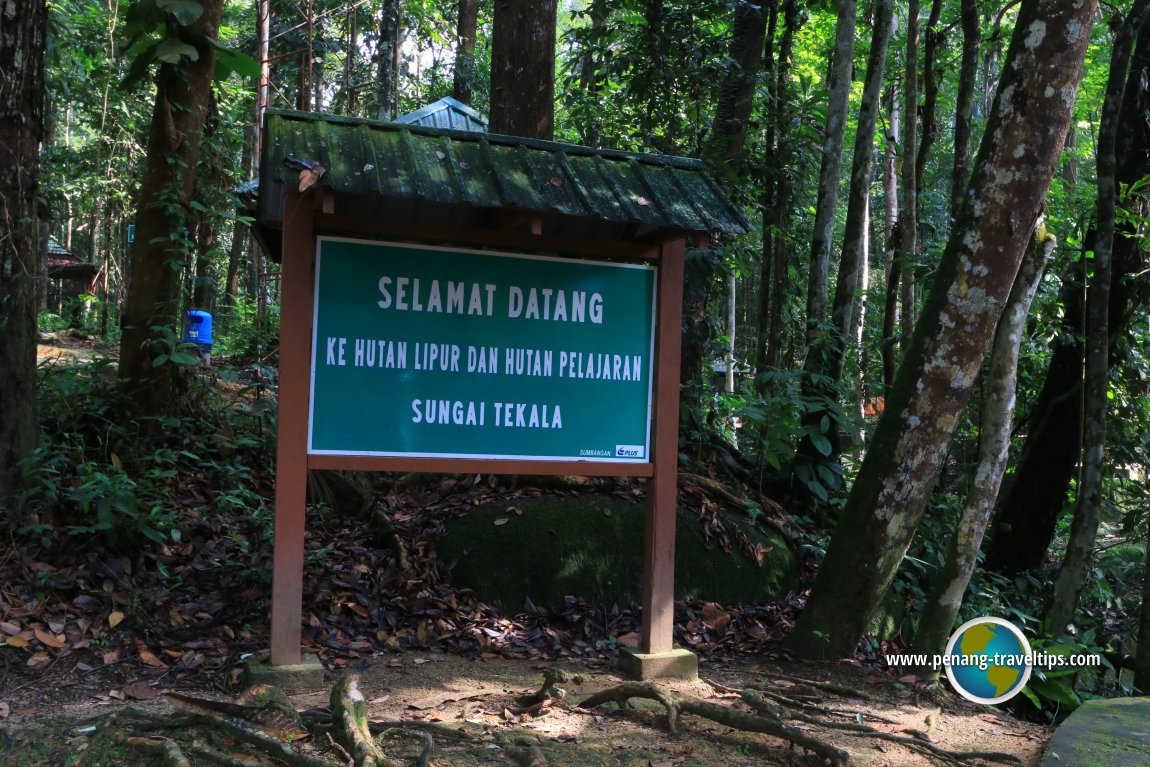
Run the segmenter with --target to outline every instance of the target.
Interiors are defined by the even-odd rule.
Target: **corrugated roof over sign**
[[[507,210],[541,214],[553,234],[578,233],[620,237],[624,230],[635,236],[661,229],[701,232],[747,233],[751,226],[708,175],[701,161],[678,157],[619,152],[537,140],[297,112],[268,111],[260,177],[259,222],[277,225],[282,221],[282,185],[297,183],[297,173],[283,165],[289,155],[318,162],[328,170],[319,183],[334,191],[337,211],[359,215],[433,221],[447,225],[482,225],[492,211]]]
[[[474,132],[487,132],[487,120],[473,109],[451,97],[444,97],[430,105],[398,118],[396,123]]]

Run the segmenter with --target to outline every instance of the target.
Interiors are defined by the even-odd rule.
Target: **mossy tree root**
[[[333,723],[332,737],[351,755],[354,767],[396,767],[395,763],[388,759],[372,734],[368,717],[368,707],[365,699],[358,686],[358,674],[349,674],[340,678],[332,688],[330,699],[330,707]]]

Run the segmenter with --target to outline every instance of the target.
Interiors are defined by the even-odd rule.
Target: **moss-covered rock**
[[[644,506],[602,496],[576,498],[540,498],[509,505],[479,507],[451,525],[447,536],[438,543],[439,559],[455,563],[451,578],[455,585],[474,589],[482,600],[501,604],[506,610],[517,611],[528,597],[539,606],[557,606],[569,595],[605,605],[634,603],[641,600]],[[797,563],[783,539],[766,535],[740,521],[730,520],[768,550],[761,567],[738,550],[729,554],[716,547],[708,549],[697,518],[681,510],[678,516],[676,555],[676,599],[704,599],[728,604],[769,602],[779,599],[797,585]]]

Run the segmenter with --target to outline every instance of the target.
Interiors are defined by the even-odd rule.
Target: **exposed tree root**
[[[864,737],[892,742],[949,764],[965,767],[981,762],[1008,764],[1022,763],[1014,755],[995,752],[967,752],[947,750],[935,744],[925,732],[907,728],[898,733],[884,732],[863,723],[837,721],[823,716],[858,716],[856,712],[816,706],[792,699],[769,690],[744,689],[736,691],[741,699],[754,713],[689,697],[677,696],[660,685],[642,682],[621,684],[595,694],[579,705],[588,709],[610,701],[626,708],[631,698],[644,698],[656,701],[666,709],[668,730],[678,733],[681,714],[687,713],[706,718],[726,726],[745,731],[767,734],[787,741],[838,767],[850,764],[849,753],[783,721],[789,720],[847,733],[852,737]],[[849,688],[790,677],[796,682],[820,686],[836,693],[854,697],[866,697]],[[817,716],[797,709],[804,709],[825,715]],[[875,721],[894,722],[871,716]]]
[[[771,672],[770,677],[781,679],[852,699],[871,701],[876,700],[873,696],[863,691],[837,684],[804,678],[776,672]],[[752,686],[752,689],[763,689],[758,686]]]
[[[1014,755],[994,752],[956,752],[940,748],[934,744],[926,733],[911,729],[904,730],[904,734],[883,732],[867,725],[856,722],[836,722],[797,712],[788,712],[787,716],[792,719],[826,728],[845,731],[856,737],[869,737],[897,743],[930,756],[937,757],[954,764],[967,765],[980,761],[1013,764],[1022,763]],[[779,706],[763,698],[756,690],[746,689],[739,695],[747,704],[760,713],[770,716],[780,716]]]
[[[116,742],[156,760],[165,767],[191,767],[190,763],[178,744],[166,738],[156,738],[127,735],[123,733],[117,733],[114,738]]]
[[[509,757],[520,767],[548,767],[548,762],[539,745],[538,741],[525,736],[500,733],[496,737],[497,741]]]
[[[137,752],[149,762],[167,767],[192,767],[187,754],[196,757],[196,764],[230,767],[332,767],[332,762],[295,749],[290,743],[312,733],[320,733],[322,725],[314,716],[300,716],[280,690],[263,687],[246,692],[234,703],[179,696],[168,697],[185,712],[159,716],[128,709],[98,719],[93,738],[101,738]],[[397,767],[397,763],[388,758],[376,741],[373,723],[367,720],[367,704],[359,690],[358,678],[352,675],[340,679],[331,692],[331,714],[322,722],[328,726],[328,744],[339,757],[339,764],[357,767]],[[384,732],[422,738],[424,751],[415,763],[421,767],[427,766],[435,744],[430,735],[399,729],[389,729]],[[229,742],[227,754],[217,746]],[[243,745],[243,753],[236,753],[235,744]],[[310,733],[301,724],[309,720]]]
[[[580,707],[591,708],[610,701],[625,707],[630,698],[644,698],[654,700],[662,704],[667,712],[667,723],[671,733],[678,733],[680,714],[687,713],[703,717],[727,726],[746,731],[767,734],[787,741],[816,755],[833,765],[844,766],[849,764],[848,753],[800,730],[789,726],[775,716],[762,716],[729,707],[692,698],[675,696],[667,689],[652,683],[635,682],[622,684],[603,691],[583,701]]]
[[[416,731],[402,727],[396,727],[385,729],[379,733],[382,736],[387,736],[396,735],[415,738],[423,740],[424,744],[424,748],[416,761],[416,767],[427,767],[431,755],[434,750],[434,739],[430,733]],[[371,732],[375,733],[374,728]]]
[[[332,689],[330,701],[330,708],[334,725],[332,733],[333,737],[351,756],[355,767],[393,767],[393,763],[387,758],[382,749],[376,742],[370,728],[367,703],[358,686],[358,675],[350,674],[340,678]]]
[[[568,682],[568,676],[560,669],[552,667],[543,670],[544,682],[538,691],[531,694],[520,696],[516,700],[520,707],[532,707],[553,699],[565,697],[566,692],[557,685]]]

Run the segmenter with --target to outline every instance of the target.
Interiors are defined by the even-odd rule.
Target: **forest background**
[[[0,416],[0,492],[14,551],[40,553],[82,535],[117,545],[169,546],[190,523],[174,482],[189,454],[212,453],[214,502],[267,511],[252,475],[269,470],[275,415],[265,402],[206,425],[193,350],[181,342],[184,311],[203,308],[218,318],[216,352],[246,361],[245,386],[274,390],[278,269],[254,243],[244,211],[258,167],[261,109],[275,107],[388,120],[449,96],[489,117],[491,130],[596,147],[701,157],[755,226],[745,237],[718,237],[688,254],[680,464],[745,496],[782,500],[821,570],[791,638],[797,654],[842,658],[877,641],[867,626],[891,594],[909,609],[917,649],[935,653],[958,622],[977,615],[1003,614],[1057,653],[1094,652],[1138,672],[1119,687],[1150,689],[1150,580],[1146,576],[1148,418],[1147,204],[1150,169],[1150,34],[1145,0],[1096,7],[1048,0],[838,3],[640,0],[523,2],[141,0],[133,3],[6,3],[0,36],[3,251]],[[117,355],[66,372],[34,366],[36,334],[70,329],[97,337]],[[49,238],[96,269],[90,292],[74,293],[47,275]],[[1035,705],[1070,704],[1101,689],[1101,680],[1051,675],[1031,686]],[[767,504],[751,502],[747,514],[769,514]]]

